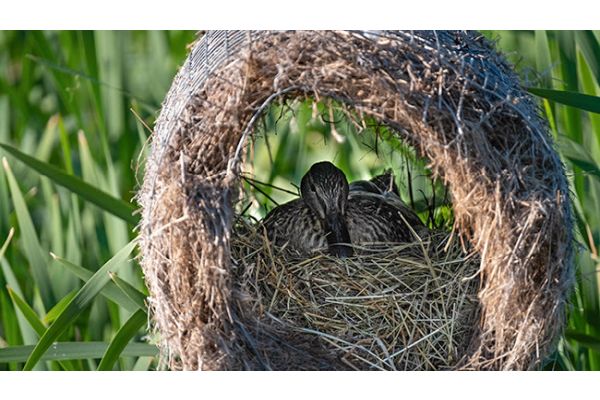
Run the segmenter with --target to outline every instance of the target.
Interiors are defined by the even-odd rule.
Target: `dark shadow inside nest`
[[[434,199],[426,198],[423,189],[422,217],[430,229],[420,235],[412,230],[412,240],[405,243],[375,243],[353,244],[354,256],[344,259],[329,255],[325,249],[304,256],[288,246],[277,246],[269,240],[259,218],[247,215],[252,203],[241,207],[232,232],[231,253],[239,296],[251,311],[242,330],[264,336],[266,332],[284,342],[294,356],[303,355],[305,369],[437,370],[453,368],[466,351],[477,309],[478,259],[463,249],[446,229],[451,224],[446,220],[452,214],[444,214],[439,208],[448,207],[448,199],[444,198],[436,205],[435,194],[446,190],[428,175]],[[410,149],[398,140],[390,145],[385,141],[395,137],[378,124],[372,131],[359,133],[363,144],[375,143],[369,150],[392,160],[394,151],[400,151],[410,180],[419,166],[425,177],[425,163],[414,157],[408,166]],[[245,175],[247,199],[257,196],[277,204],[269,194],[277,191],[292,194],[293,190],[277,187],[272,181],[265,183]],[[279,349],[277,353],[263,354],[261,363],[268,369],[286,369]],[[271,109],[263,121],[266,133],[260,137],[269,152],[268,124],[277,129],[277,121],[267,119],[277,113],[282,120],[282,109]],[[347,113],[338,114],[337,129],[330,124],[329,131],[320,132],[324,139],[334,141],[341,122]],[[258,152],[255,139],[251,145],[254,156]],[[415,206],[413,192],[406,197]],[[413,190],[414,185],[403,185],[404,190]],[[264,343],[255,343],[256,348],[267,348]],[[324,109],[331,116],[337,111]],[[252,329],[257,323],[262,329]],[[269,159],[277,158],[269,153]],[[307,349],[305,343],[313,343]]]

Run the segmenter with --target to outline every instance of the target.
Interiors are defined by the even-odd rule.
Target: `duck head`
[[[353,254],[350,237],[345,217],[348,199],[349,186],[344,173],[330,162],[320,162],[313,165],[302,179],[300,188],[302,200],[320,220],[324,226],[330,254],[340,257],[347,257]]]
[[[398,187],[395,182],[395,178],[393,174],[391,169],[388,169],[382,174],[373,177],[370,181],[379,189],[382,194],[387,193],[392,193],[400,196]]]
[[[399,197],[399,190],[394,180],[395,178],[390,168],[382,174],[373,177],[370,181],[360,180],[350,183],[349,188],[350,191],[355,191],[371,193],[384,195],[387,194],[392,194]]]

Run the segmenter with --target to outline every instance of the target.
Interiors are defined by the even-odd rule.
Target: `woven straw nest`
[[[173,83],[155,127],[145,178],[137,199],[143,208],[140,229],[141,262],[151,295],[149,303],[165,359],[175,369],[533,369],[551,349],[564,324],[565,305],[573,274],[572,219],[564,170],[533,99],[520,87],[518,77],[490,42],[475,32],[305,32],[207,32],[197,43]],[[245,145],[263,111],[273,102],[297,98],[332,99],[351,108],[355,114],[374,117],[429,160],[429,167],[450,189],[455,221],[454,232],[475,255],[466,256],[447,243],[449,236],[422,238],[401,248],[387,248],[381,254],[344,261],[321,256],[295,262],[270,252],[254,226],[237,227],[233,205],[240,195],[240,174]]]

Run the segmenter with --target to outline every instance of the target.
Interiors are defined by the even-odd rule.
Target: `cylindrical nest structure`
[[[332,353],[318,343],[321,337],[308,334],[282,334],[276,323],[266,324],[257,311],[256,300],[247,289],[252,279],[239,262],[238,247],[232,255],[232,232],[235,214],[231,205],[240,192],[239,176],[245,144],[259,116],[273,101],[298,97],[329,98],[348,105],[359,114],[376,118],[427,158],[433,174],[444,181],[451,194],[457,234],[476,251],[478,263],[472,272],[477,275],[476,308],[468,322],[472,328],[457,331],[468,343],[442,367],[425,363],[403,364],[405,368],[482,369],[533,369],[548,353],[564,325],[566,301],[573,278],[572,220],[567,179],[545,124],[533,99],[523,90],[514,71],[488,40],[476,32],[406,32],[400,31],[344,32],[220,32],[207,32],[195,45],[172,85],[155,126],[145,177],[137,198],[143,210],[140,231],[141,262],[150,293],[149,304],[163,353],[172,369],[344,369],[349,365],[329,360]],[[399,352],[413,351],[411,345]],[[325,349],[320,356],[313,349]]]

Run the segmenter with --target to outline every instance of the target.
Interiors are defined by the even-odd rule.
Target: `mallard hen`
[[[413,237],[411,230],[421,232],[426,228],[416,214],[400,200],[397,187],[390,172],[375,177],[370,181],[361,180],[353,182],[349,185],[344,173],[330,162],[320,162],[313,165],[302,178],[300,188],[301,197],[272,209],[263,220],[263,225],[270,241],[279,246],[285,245],[303,255],[309,255],[315,251],[327,249],[333,256],[346,257],[353,255],[352,244],[359,244],[389,242],[395,243],[412,241]]]

